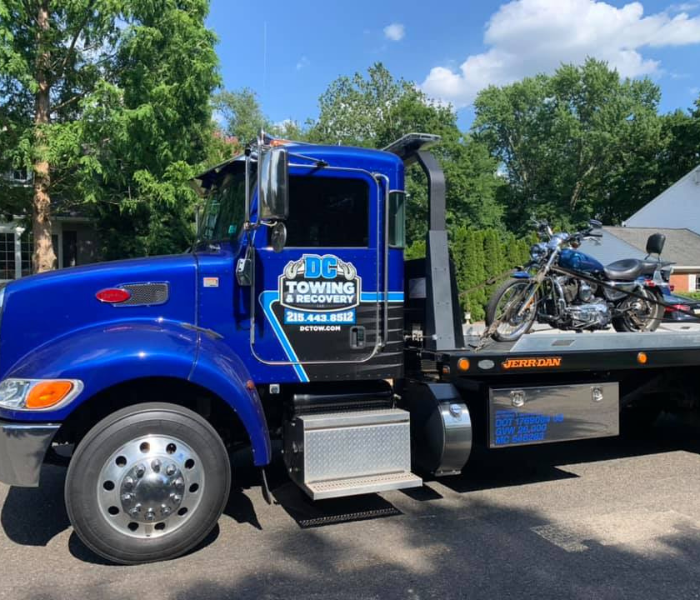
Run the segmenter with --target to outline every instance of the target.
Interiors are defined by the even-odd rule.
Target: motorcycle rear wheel
[[[521,304],[530,295],[531,287],[535,284],[530,280],[512,278],[503,283],[493,294],[486,308],[486,324],[488,328],[496,321],[501,319],[502,321],[492,336],[494,340],[504,342],[514,342],[530,330],[537,316],[537,307],[539,300],[539,293],[536,293],[534,298],[522,316],[516,316]],[[518,306],[514,306],[513,302],[519,302]],[[511,314],[506,320],[506,312]]]
[[[622,315],[613,319],[612,324],[615,330],[619,332],[653,332],[658,328],[662,320],[664,309],[662,305],[656,303],[662,301],[655,293],[644,288],[636,292],[648,299],[644,300],[634,297],[628,297],[617,307],[626,312]]]

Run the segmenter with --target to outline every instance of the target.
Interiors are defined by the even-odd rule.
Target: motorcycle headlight
[[[530,256],[533,261],[538,261],[542,259],[547,253],[547,249],[546,244],[541,243],[537,243],[532,246],[530,250]]]
[[[74,399],[83,389],[83,383],[79,380],[61,380],[8,378],[0,382],[0,408],[15,410],[36,410],[55,409],[58,405],[67,403]]]

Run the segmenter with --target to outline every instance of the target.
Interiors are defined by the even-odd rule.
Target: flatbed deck
[[[504,342],[488,341],[479,348],[479,337],[466,338],[466,347],[452,350],[433,351],[409,347],[406,352],[417,354],[423,365],[433,362],[442,375],[469,377],[545,372],[604,371],[635,369],[653,369],[675,367],[700,366],[700,332],[668,332],[636,333],[601,332],[595,334],[566,332],[526,335],[516,342]]]

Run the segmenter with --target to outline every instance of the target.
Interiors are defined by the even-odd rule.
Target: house
[[[655,233],[662,233],[667,237],[661,260],[674,262],[670,283],[676,292],[691,291],[700,291],[700,234],[685,228],[641,227],[603,227],[603,236],[598,244],[587,240],[581,246],[581,251],[589,254],[604,264],[625,258],[636,258],[643,259],[647,256],[645,248],[649,236]]]
[[[57,257],[56,268],[61,268],[94,262],[99,259],[99,240],[91,219],[74,211],[62,208],[60,202],[55,205],[52,220],[52,235],[54,251]],[[0,283],[31,274],[31,258],[33,249],[31,229],[25,218],[18,216],[10,222],[0,220]],[[31,174],[21,170],[14,170],[1,176],[13,185],[20,186],[31,186]]]
[[[654,227],[677,229],[687,228],[700,235],[700,164],[698,166],[630,217],[622,225],[635,228],[644,227],[649,228]]]

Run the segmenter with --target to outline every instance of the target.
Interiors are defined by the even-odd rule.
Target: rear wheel
[[[502,284],[493,294],[487,306],[486,313],[486,324],[489,328],[494,322],[501,320],[493,336],[496,341],[515,341],[530,330],[535,320],[537,314],[538,294],[531,298],[534,283],[530,280],[518,279],[510,279]],[[528,301],[528,306],[521,311],[522,304]]]
[[[636,291],[640,298],[630,296],[623,300],[617,308],[622,311],[622,315],[613,319],[612,323],[615,330],[619,332],[652,332],[656,330],[661,323],[664,311],[663,305],[658,303],[662,300],[657,294],[645,288]]]
[[[175,405],[153,403],[133,406],[114,413],[94,426],[76,449],[68,469],[65,490],[67,512],[77,534],[88,547],[101,556],[116,563],[134,564],[175,558],[198,545],[215,526],[227,502],[231,479],[228,455],[220,437],[208,422],[192,411]]]

